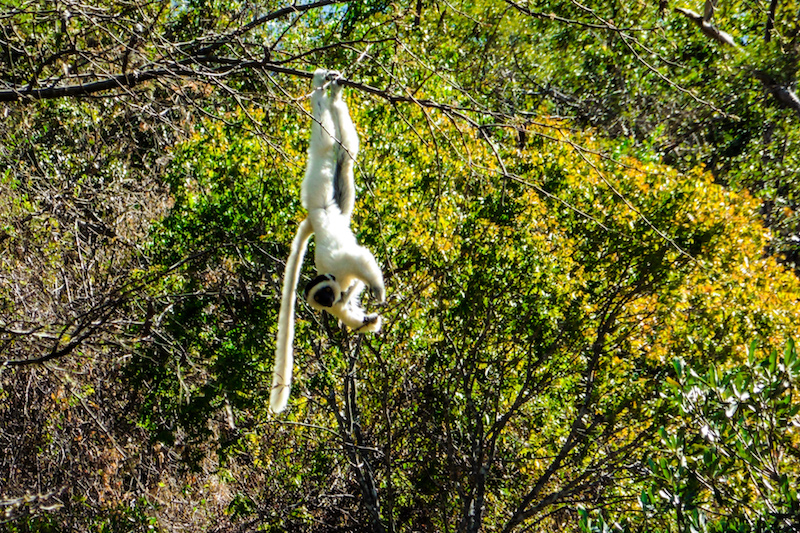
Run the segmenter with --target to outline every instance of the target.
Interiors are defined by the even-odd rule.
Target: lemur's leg
[[[303,206],[310,211],[314,209],[329,207],[332,198],[336,168],[335,159],[335,125],[330,107],[330,99],[323,88],[325,84],[328,71],[319,68],[313,75],[313,91],[311,96],[312,114],[313,115],[307,165],[301,193]]]
[[[343,214],[349,219],[352,212],[355,200],[354,167],[359,148],[359,137],[349,112],[348,106],[342,98],[342,86],[338,72],[333,71],[327,76],[332,79],[330,88],[331,98],[331,109],[339,142],[335,148],[337,154],[335,192],[339,194],[337,198]],[[385,292],[382,272],[370,251],[362,246],[358,246],[358,253],[353,256],[353,269],[356,273],[358,278],[366,284],[379,301],[385,301]],[[358,294],[363,289],[359,287]]]
[[[335,199],[343,214],[349,219],[353,211],[355,200],[354,167],[359,148],[359,138],[351,117],[346,103],[342,98],[342,86],[340,82],[339,73],[332,70],[327,77],[331,80],[330,90],[331,98],[331,109],[335,127],[335,134],[338,141],[335,147],[336,159],[336,166],[334,186],[334,193]]]
[[[311,97],[312,107],[312,112],[314,119],[312,123],[311,150],[320,155],[322,151],[334,150],[336,126],[331,111],[331,101],[323,87],[326,82],[328,71],[321,69],[316,69],[313,79],[313,92]],[[334,154],[325,154],[330,157]]]

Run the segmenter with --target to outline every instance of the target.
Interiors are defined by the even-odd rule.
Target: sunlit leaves
[[[658,493],[649,512],[655,524],[665,520],[656,509],[668,509],[689,529],[717,531],[735,524],[749,524],[755,528],[781,528],[796,521],[800,508],[795,487],[797,476],[792,449],[797,438],[798,414],[800,408],[794,400],[800,368],[794,343],[790,340],[784,347],[782,356],[776,348],[759,351],[755,342],[748,348],[747,363],[724,371],[714,366],[701,374],[691,367],[683,371],[683,362],[675,361],[682,369],[665,393],[674,415],[667,429],[660,430],[663,446],[658,459],[648,460],[653,484],[649,491]],[[711,506],[725,509],[721,516],[707,512]]]
[[[574,479],[602,483],[608,497],[636,503],[619,510],[636,524],[634,507],[668,524],[675,502],[704,498],[698,482],[664,457],[653,458],[653,476],[679,480],[661,485],[629,478],[630,456],[683,446],[664,396],[665,387],[683,387],[690,367],[724,370],[730,355],[756,337],[770,347],[798,331],[797,280],[762,253],[770,236],[759,223],[755,199],[726,190],[698,169],[685,173],[636,156],[636,147],[610,144],[592,132],[576,133],[557,119],[527,127],[527,141],[521,145],[500,128],[476,135],[467,127],[418,110],[385,107],[354,92],[347,93],[362,140],[356,179],[359,194],[353,224],[360,240],[374,251],[385,272],[390,303],[384,310],[384,333],[357,341],[303,306],[298,306],[296,342],[297,368],[290,421],[308,426],[265,429],[277,440],[267,448],[252,440],[264,421],[281,270],[274,258],[283,256],[302,211],[298,199],[307,132],[306,116],[289,111],[271,114],[266,137],[243,128],[239,112],[226,115],[228,124],[206,121],[175,152],[168,177],[174,204],[172,212],[153,232],[152,256],[165,267],[191,257],[153,293],[165,304],[162,325],[170,341],[153,347],[151,357],[163,362],[159,373],[145,365],[131,368],[150,386],[142,422],[167,441],[176,431],[203,438],[203,418],[230,406],[249,436],[226,445],[223,455],[253,454],[258,465],[293,474],[271,492],[302,500],[301,514],[283,515],[288,524],[313,522],[314,498],[300,496],[319,488],[321,472],[347,476],[347,462],[326,440],[337,424],[329,400],[342,386],[354,348],[359,355],[361,423],[388,460],[378,477],[383,490],[391,485],[395,504],[387,513],[437,516],[437,528],[457,524],[467,496],[476,490],[476,470],[485,476],[486,523],[500,528],[523,502],[524,495],[538,486],[587,502],[593,494]],[[721,413],[728,421],[739,415],[746,400],[743,382],[737,384]],[[708,424],[699,438],[720,440],[721,430]],[[602,517],[585,515],[584,528],[601,527]],[[302,441],[294,457],[280,446]],[[716,455],[701,454],[706,464],[720,463]],[[663,442],[657,439],[657,425],[664,425]],[[552,463],[567,444],[561,464]]]

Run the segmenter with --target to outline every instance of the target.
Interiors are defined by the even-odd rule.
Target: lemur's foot
[[[369,314],[364,317],[363,322],[363,326],[356,331],[361,332],[377,332],[380,330],[382,323],[382,319],[380,315],[376,314]]]
[[[339,71],[330,71],[328,74],[328,78],[330,81],[330,89],[331,95],[336,101],[340,98],[342,91],[343,86],[341,82],[344,79]]]
[[[382,286],[377,286],[375,287],[369,286],[368,291],[373,301],[372,304],[375,305],[381,305],[381,306],[386,304],[386,299],[385,288]]]
[[[322,87],[326,82],[329,75],[329,71],[325,69],[317,69],[314,73],[313,80],[312,84],[314,89],[318,89]]]

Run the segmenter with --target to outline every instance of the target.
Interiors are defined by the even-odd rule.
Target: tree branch
[[[587,427],[585,417],[590,413],[595,393],[596,370],[605,347],[606,340],[616,326],[616,319],[625,300],[625,296],[618,302],[612,296],[604,307],[604,316],[600,321],[586,366],[582,373],[583,389],[583,396],[582,401],[576,412],[568,435],[558,453],[549,466],[541,475],[534,486],[522,499],[503,529],[503,533],[509,533],[517,526],[529,518],[539,509],[552,502],[544,502],[534,503],[553,476],[561,469],[564,462],[573,449],[585,442],[589,437],[591,428]],[[588,468],[572,482],[578,483],[588,476]]]
[[[682,14],[696,24],[703,34],[712,39],[726,46],[738,48],[732,36],[726,32],[721,30],[712,24],[706,18],[695,12],[689,9],[677,7],[675,11]]]
[[[794,110],[800,118],[800,99],[795,92],[788,87],[777,82],[767,73],[760,71],[756,71],[753,76],[759,80],[770,93],[780,104]]]
[[[768,74],[761,71],[756,71],[753,76],[760,81],[778,103],[795,111],[800,117],[800,98],[786,85],[778,83]],[[704,35],[724,45],[733,47],[734,49],[739,50],[738,46],[731,35],[715,27],[706,19],[694,11],[683,8],[675,8],[675,11],[681,13],[696,24]],[[777,0],[771,2],[765,34],[765,41],[770,41],[770,33],[774,24],[774,11],[777,5]]]
[[[155,69],[139,73],[121,74],[106,79],[84,84],[73,85],[35,89],[30,86],[23,89],[15,89],[0,91],[0,102],[28,101],[69,97],[82,97],[105,91],[133,86],[137,84],[155,79],[177,75],[174,71],[163,69]]]
[[[345,0],[320,0],[315,2],[299,5],[295,4],[279,9],[254,20],[209,43],[200,39],[180,49],[188,52],[188,57],[183,60],[165,63],[163,67],[150,69],[139,72],[126,73],[124,67],[122,73],[92,82],[72,85],[37,88],[35,78],[26,86],[14,87],[0,92],[0,102],[8,102],[88,96],[97,93],[117,89],[131,87],[137,84],[161,78],[171,77],[190,76],[198,74],[187,67],[195,63],[202,63],[215,51],[232,42],[253,29],[270,21],[278,19],[293,13],[301,13],[329,5],[345,3]],[[66,53],[74,53],[74,48],[55,54],[45,61],[40,68]]]
[[[137,72],[116,75],[104,80],[83,84],[49,88],[0,91],[0,102],[28,102],[36,100],[70,97],[86,97],[109,90],[128,88],[147,81],[165,78],[202,78],[206,76],[229,75],[236,71],[253,69],[311,79],[313,72],[286,67],[266,60],[255,60],[251,61],[211,56],[193,58],[174,63],[166,67]],[[342,79],[341,84],[380,97],[393,104],[402,103],[413,103],[421,107],[437,109],[457,117],[474,127],[479,127],[477,122],[465,114],[467,112],[494,113],[443,104],[429,99],[418,99],[411,96],[393,94],[381,89],[365,84]],[[188,67],[205,64],[216,65],[205,71],[199,71]]]
[[[22,366],[42,363],[65,356],[80,346],[86,339],[90,337],[105,324],[113,312],[125,302],[124,297],[105,302],[84,314],[81,321],[76,324],[69,336],[69,341],[59,349],[59,341],[65,337],[67,327],[62,331],[50,352],[38,357],[27,359],[13,359],[0,361],[0,366]]]
[[[252,29],[272,20],[280,18],[293,13],[302,13],[316,8],[334,4],[347,3],[347,0],[318,0],[320,1],[299,5],[294,4],[280,9],[258,18],[243,26],[231,32],[216,42],[201,49],[194,54],[198,56],[207,55],[246,33]]]
[[[767,22],[765,26],[765,31],[764,38],[765,42],[770,42],[771,38],[771,34],[774,27],[776,9],[777,9],[778,0],[771,0],[768,12]]]

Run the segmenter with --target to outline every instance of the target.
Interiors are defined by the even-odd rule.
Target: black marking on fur
[[[316,286],[326,281],[335,281],[335,277],[331,274],[323,274],[319,275],[310,281],[306,286],[304,290],[304,295],[307,299],[311,290]]]
[[[331,287],[323,287],[314,294],[314,301],[325,307],[331,307],[335,301],[336,295]],[[331,274],[324,274],[316,277],[307,284],[304,291],[305,298],[308,299],[310,293],[316,286],[329,281],[335,281],[335,277]]]
[[[319,304],[323,306],[328,308],[332,307],[335,301],[335,295],[332,287],[326,286],[317,291],[314,295],[314,300]]]
[[[333,185],[333,200],[338,207],[340,212],[344,212],[343,203],[343,197],[345,188],[345,184],[343,182],[344,177],[342,171],[346,155],[344,151],[343,147],[337,146],[338,149],[342,151],[336,161],[336,165],[334,170]]]

